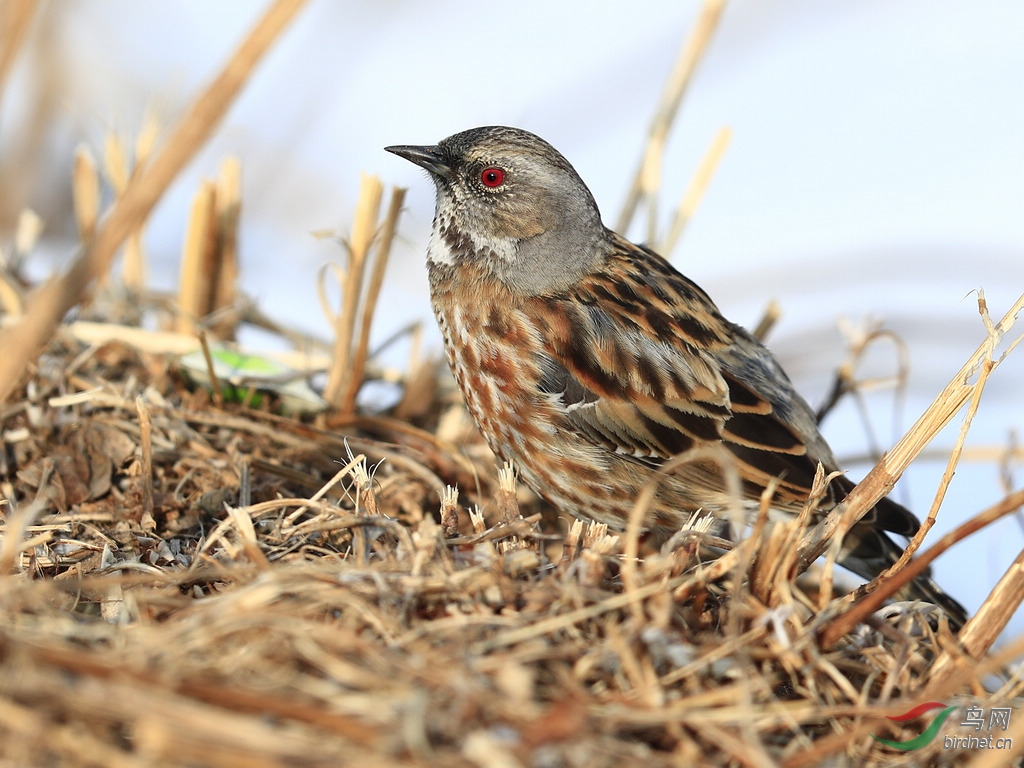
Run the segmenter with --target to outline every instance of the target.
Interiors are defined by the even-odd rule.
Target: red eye
[[[481,172],[481,181],[486,187],[493,188],[501,186],[504,182],[505,174],[501,168],[495,167],[488,167]]]

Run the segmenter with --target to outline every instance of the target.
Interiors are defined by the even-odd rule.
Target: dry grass
[[[833,755],[839,764],[891,764],[894,756],[867,737],[890,714],[923,700],[1005,706],[1021,694],[1019,679],[988,693],[982,682],[1022,649],[971,658],[942,625],[936,632],[918,615],[851,628],[827,647],[820,642],[842,602],[819,607],[783,571],[759,579],[757,569],[791,548],[793,529],[777,525],[715,560],[707,536],[693,531],[663,550],[623,561],[624,540],[598,527],[576,526],[564,543],[539,534],[534,503],[521,507],[507,483],[488,481],[468,498],[483,505],[492,528],[474,521],[450,499],[442,516],[437,491],[446,481],[470,489],[493,474],[486,452],[443,444],[429,429],[449,395],[438,388],[433,405],[406,424],[368,416],[329,431],[239,406],[214,407],[205,393],[189,391],[162,358],[116,342],[88,349],[61,335],[23,393],[2,413],[7,455],[3,533],[0,650],[0,753],[15,764],[110,765],[327,765],[345,758],[377,765],[618,765],[628,760],[653,765],[815,765]],[[951,764],[964,756],[931,753]]]
[[[1024,652],[1024,640],[992,652],[992,643],[1022,599],[1019,559],[958,638],[928,611],[878,606],[918,565],[1022,504],[1021,490],[851,597],[833,597],[830,567],[813,566],[834,536],[885,493],[941,427],[967,407],[963,432],[948,461],[952,473],[989,374],[1017,343],[1009,336],[1020,302],[996,323],[981,303],[985,341],[934,404],[838,510],[815,528],[757,520],[748,538],[734,546],[703,533],[699,521],[655,551],[641,537],[646,492],[624,534],[578,523],[560,533],[553,513],[516,486],[513,467],[495,471],[493,458],[464,423],[460,399],[437,368],[423,364],[406,372],[403,402],[388,416],[362,416],[354,406],[357,389],[367,376],[371,318],[403,198],[397,190],[382,221],[380,182],[373,182],[353,226],[333,354],[332,409],[316,421],[278,415],[273,394],[252,408],[224,402],[187,382],[165,349],[196,340],[125,325],[140,313],[173,323],[172,303],[144,292],[137,258],[119,281],[139,298],[130,313],[105,300],[112,252],[124,241],[139,259],[146,212],[212,124],[174,134],[152,160],[124,176],[114,208],[101,219],[96,203],[97,170],[88,153],[79,153],[74,189],[87,274],[102,279],[91,308],[105,323],[59,324],[65,310],[86,295],[59,277],[24,301],[16,274],[0,274],[4,309],[17,318],[4,330],[0,403],[0,759],[6,765],[196,766],[395,765],[423,766],[954,765],[1003,765],[1024,751],[1024,718],[1010,719],[1013,751],[943,750],[940,739],[910,754],[884,748],[870,734],[908,740],[921,728],[884,719],[926,700],[983,707],[1020,707],[1023,681],[1006,667]],[[213,334],[234,332],[224,313],[255,319],[233,296],[231,237],[239,204],[230,172],[222,194],[205,187],[192,222],[199,256],[211,239],[227,238],[225,263],[188,288],[191,296],[220,297],[183,316]],[[214,121],[257,59],[249,42],[245,66],[230,65],[190,114]],[[722,6],[712,1],[679,71],[691,71]],[[298,4],[281,3],[257,31],[265,44]],[[665,102],[673,114],[686,78],[679,76]],[[117,177],[119,151],[107,147],[106,174]],[[688,193],[683,217],[696,205],[696,192]],[[709,160],[692,190],[706,184]]]

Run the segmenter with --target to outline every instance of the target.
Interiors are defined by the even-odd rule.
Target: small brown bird
[[[840,469],[810,410],[771,353],[745,329],[726,320],[706,293],[649,248],[632,243],[605,227],[592,194],[566,159],[548,143],[526,131],[505,127],[481,127],[453,135],[434,146],[392,146],[385,149],[426,169],[436,186],[436,209],[427,257],[433,309],[443,335],[448,361],[479,429],[494,452],[517,466],[525,483],[563,511],[622,530],[641,489],[667,460],[694,447],[719,444],[733,457],[744,505],[753,512],[767,483],[778,480],[772,511],[795,515],[804,507],[819,462],[827,472]],[[699,458],[675,468],[660,484],[646,522],[649,529],[675,532],[698,508],[724,516],[733,505],[726,475],[718,463]],[[883,499],[846,537],[840,563],[868,580],[895,562],[903,550],[886,533],[910,537],[920,528],[916,516],[890,499]],[[966,621],[965,609],[924,574],[911,584],[907,594],[940,605],[957,625]],[[818,508],[825,513],[853,489],[853,482],[838,476]]]

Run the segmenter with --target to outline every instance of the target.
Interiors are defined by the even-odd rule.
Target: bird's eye
[[[481,181],[483,185],[489,188],[497,188],[503,184],[505,177],[505,173],[502,168],[494,167],[488,167],[483,170],[481,174]]]

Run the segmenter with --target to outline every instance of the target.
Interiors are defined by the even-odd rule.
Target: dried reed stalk
[[[179,270],[178,303],[180,311],[176,321],[176,332],[183,334],[194,334],[200,321],[210,313],[216,267],[214,263],[216,238],[216,188],[213,182],[204,179],[193,197]]]
[[[142,494],[141,527],[151,534],[157,527],[153,515],[155,509],[153,479],[152,440],[152,419],[144,399],[140,396],[135,399],[135,404],[139,422],[140,434],[139,441],[141,449],[140,454],[140,471],[142,479]]]
[[[389,205],[374,252],[374,257],[371,275],[362,300],[362,311],[359,326],[359,333],[352,359],[352,373],[342,402],[341,413],[346,414],[354,413],[356,397],[365,375],[365,368],[369,353],[370,334],[377,304],[405,196],[406,190],[402,188],[393,188]]]
[[[181,312],[177,320],[177,331],[183,334],[195,333],[200,322],[210,325],[210,329],[217,338],[226,340],[234,338],[238,321],[237,313],[225,312],[236,303],[238,270],[237,242],[240,208],[240,164],[236,158],[228,158],[222,163],[220,176],[216,181],[204,180],[194,198],[181,260],[178,301]]]
[[[122,195],[127,187],[130,176],[128,157],[127,151],[120,137],[111,131],[104,136],[103,151],[103,168],[107,179],[115,195],[115,199]],[[105,286],[109,280],[113,259],[107,262],[105,269],[97,275],[97,281],[101,286]],[[89,244],[83,237],[83,244]],[[95,230],[91,235],[95,237]],[[133,232],[138,230],[133,228]]]
[[[379,209],[383,192],[383,185],[378,177],[362,173],[351,236],[345,244],[348,255],[348,262],[342,282],[342,304],[335,320],[335,335],[332,366],[329,371],[324,393],[324,398],[337,409],[342,411],[351,382],[354,378],[353,359],[356,334],[356,325],[366,263],[376,230]]]
[[[752,335],[758,340],[763,342],[781,317],[782,313],[781,307],[778,302],[774,300],[770,300],[763,313],[761,318],[755,327],[751,331]]]
[[[354,414],[357,395],[365,377],[372,323],[405,195],[405,189],[393,188],[388,210],[382,223],[377,224],[384,187],[378,177],[363,174],[351,236],[345,244],[349,261],[340,281],[342,287],[341,308],[334,318],[335,336],[332,361],[324,396],[336,409],[338,417],[347,418]],[[364,279],[368,264],[371,260],[369,280]],[[321,287],[321,301],[326,307],[326,299]]]
[[[957,636],[961,649],[947,649],[935,662],[930,678],[936,682],[946,680],[962,663],[962,659],[966,658],[968,666],[972,667],[988,653],[1024,599],[1024,551],[1022,551],[1007,570],[971,619]],[[984,524],[1020,507],[1024,500],[1024,490],[1008,497],[995,506],[975,517],[971,522],[977,521]],[[984,516],[985,522],[978,520]]]
[[[130,232],[123,247],[123,259],[121,277],[123,285],[131,296],[141,295],[146,287],[146,257],[144,243],[146,220],[142,219]],[[144,167],[152,155],[160,134],[160,123],[155,112],[150,108],[145,115],[142,127],[136,138],[134,148],[134,164],[135,170]]]
[[[670,254],[675,248],[685,228],[693,216],[731,140],[732,131],[728,128],[721,128],[699,164],[677,207],[667,235],[656,249],[663,254]]]
[[[704,0],[699,18],[683,45],[665,87],[657,110],[650,126],[643,156],[616,228],[619,232],[625,232],[629,227],[640,204],[646,203],[648,210],[647,242],[657,242],[656,195],[659,188],[664,151],[670,129],[677,115],[683,96],[719,22],[726,0]]]
[[[4,90],[10,70],[25,39],[37,5],[37,0],[10,0],[0,8],[0,22],[2,26],[0,30],[0,106],[3,102]]]
[[[76,150],[72,184],[72,189],[75,215],[78,227],[80,240],[85,244],[93,239],[98,225],[100,201],[100,181],[95,162],[87,147],[81,146]]]
[[[239,273],[238,252],[238,232],[241,208],[241,164],[237,158],[229,157],[222,162],[216,185],[217,256],[216,265],[217,271],[215,276],[210,314],[231,308],[237,301],[237,286]],[[212,323],[211,329],[218,338],[224,340],[234,340],[237,331],[238,319],[237,314],[222,312],[220,317]]]

